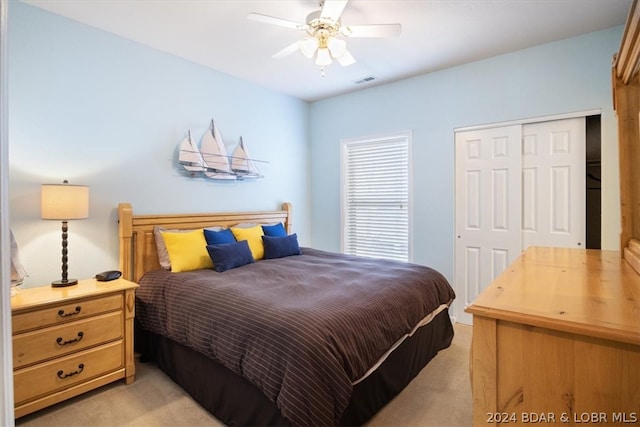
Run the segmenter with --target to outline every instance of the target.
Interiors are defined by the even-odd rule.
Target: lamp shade
[[[61,220],[82,219],[88,218],[89,204],[89,189],[87,186],[75,185],[71,185],[66,182],[62,184],[43,184],[41,188],[41,219]]]

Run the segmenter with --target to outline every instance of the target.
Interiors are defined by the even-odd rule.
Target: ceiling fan
[[[299,23],[284,19],[256,13],[250,13],[247,17],[248,19],[300,30],[307,34],[304,38],[290,45],[273,55],[274,58],[282,58],[299,50],[307,57],[311,59],[315,56],[315,63],[322,67],[329,65],[334,59],[342,66],[352,65],[356,61],[346,48],[345,38],[352,37],[392,37],[400,35],[402,28],[401,24],[377,24],[352,26],[341,24],[340,17],[349,0],[321,0],[320,5],[321,9],[311,12],[306,18],[305,23]]]

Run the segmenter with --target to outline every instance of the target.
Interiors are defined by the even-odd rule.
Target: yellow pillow
[[[206,248],[207,243],[202,229],[198,229],[190,232],[160,232],[163,237],[169,256],[172,272],[179,272],[195,270],[199,269],[212,268],[213,264]]]
[[[231,227],[232,232],[237,241],[245,240],[247,241],[254,260],[259,260],[264,258],[264,247],[262,239],[263,231],[261,225],[257,225],[249,228]]]

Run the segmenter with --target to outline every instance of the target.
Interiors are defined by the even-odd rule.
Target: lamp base
[[[65,280],[58,280],[51,283],[52,288],[53,287],[65,287],[75,285],[78,283],[78,279],[69,279]]]

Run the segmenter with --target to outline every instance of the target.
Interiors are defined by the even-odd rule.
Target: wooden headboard
[[[638,0],[634,0],[631,7],[622,39],[619,51],[614,58],[612,70],[612,78],[614,105],[617,114],[618,122],[620,177],[621,229],[621,249],[623,256],[636,271],[640,274],[640,4]]]
[[[119,263],[124,278],[137,283],[145,272],[160,268],[153,230],[156,225],[170,229],[194,229],[215,226],[229,227],[241,223],[255,223],[266,224],[279,222],[283,223],[288,234],[292,232],[292,204],[283,202],[281,210],[275,211],[203,213],[183,214],[134,215],[131,203],[119,203],[118,208],[119,248],[120,252]]]

